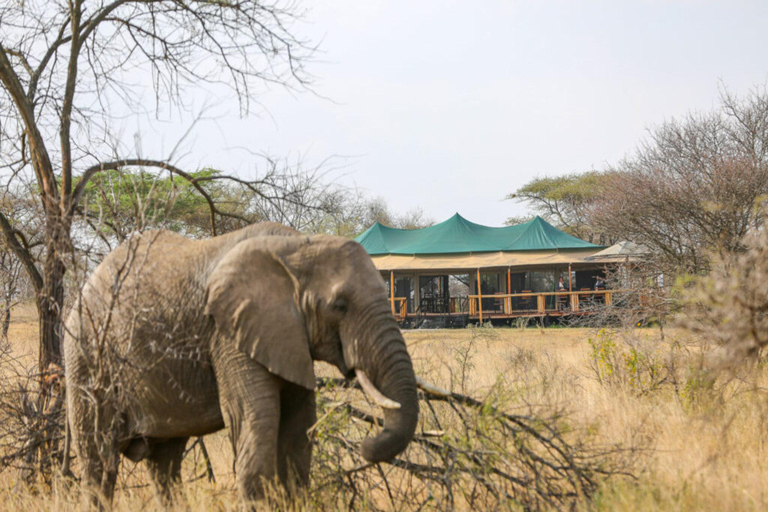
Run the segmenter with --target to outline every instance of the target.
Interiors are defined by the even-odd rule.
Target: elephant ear
[[[235,342],[238,348],[271,372],[291,382],[309,389],[315,389],[315,378],[305,321],[298,306],[298,282],[279,256],[264,246],[264,242],[252,239],[241,242],[224,257],[211,274],[207,287],[207,300],[205,313],[212,316],[220,333]]]

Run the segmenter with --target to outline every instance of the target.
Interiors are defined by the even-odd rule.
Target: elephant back
[[[274,223],[259,223],[224,235],[202,240],[193,240],[168,230],[151,230],[136,235],[111,252],[97,268],[83,289],[82,306],[90,317],[98,319],[110,318],[110,329],[117,331],[124,326],[127,332],[112,332],[113,339],[135,338],[139,333],[146,339],[172,339],[176,343],[185,343],[189,337],[195,343],[206,329],[204,314],[206,286],[211,273],[226,254],[244,240],[259,237],[300,235],[296,230]]]

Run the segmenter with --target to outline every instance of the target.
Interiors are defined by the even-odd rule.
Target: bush
[[[626,387],[635,393],[641,395],[650,393],[661,387],[668,379],[670,372],[669,366],[664,362],[662,350],[660,343],[652,343],[647,340],[629,339],[627,335],[617,341],[616,333],[602,328],[595,337],[588,339],[590,347],[589,364],[599,383],[606,385],[617,385]]]
[[[745,237],[744,244],[748,249],[739,253],[721,253],[713,257],[714,265],[709,275],[699,278],[686,295],[687,315],[681,318],[680,323],[709,343],[713,343],[720,348],[709,361],[711,367],[733,367],[746,359],[758,357],[762,347],[768,345],[768,230],[762,229]]]

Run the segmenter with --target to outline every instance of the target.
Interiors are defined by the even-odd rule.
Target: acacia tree
[[[218,211],[215,226],[217,233],[233,231],[253,222],[268,221],[283,223],[301,231],[316,233],[328,232],[329,219],[336,219],[348,205],[349,192],[332,181],[324,181],[325,173],[318,168],[309,168],[300,163],[295,166],[285,165],[278,160],[268,159],[270,182],[263,182],[257,192],[233,180],[222,179],[222,172],[211,168],[190,172],[191,181],[181,179],[173,173],[151,173],[140,170],[123,169],[106,171],[98,174],[86,185],[81,207],[82,211],[81,224],[86,224],[100,240],[101,244],[90,243],[78,248],[82,252],[92,252],[99,260],[104,256],[103,250],[112,250],[117,243],[122,243],[130,233],[151,228],[161,228],[179,232],[191,237],[201,237],[211,232],[210,200]],[[194,185],[203,186],[207,197],[201,195]]]
[[[171,173],[152,173],[141,170],[121,169],[102,172],[92,178],[85,187],[81,208],[83,222],[87,224],[103,242],[105,247],[111,250],[116,243],[122,243],[130,233],[151,228],[165,228],[194,237],[205,236],[211,230],[209,205],[205,197],[199,194],[191,182],[180,178]],[[250,214],[247,207],[251,196],[234,182],[216,180],[222,173],[211,168],[188,173],[195,182],[203,185],[208,196],[225,217],[216,221],[216,230],[221,233],[237,229],[251,222],[264,219]]]
[[[524,202],[531,208],[531,210],[570,234],[594,243],[609,244],[615,240],[593,225],[591,217],[592,211],[606,192],[606,173],[595,171],[580,174],[575,173],[552,177],[537,177],[504,198]],[[509,218],[506,223],[510,225],[518,224],[530,220],[530,216]]]
[[[302,67],[313,49],[293,35],[291,24],[300,15],[293,3],[276,0],[229,2],[206,0],[32,0],[5,3],[0,8],[0,166],[6,188],[20,176],[33,175],[43,218],[43,250],[38,262],[19,232],[1,212],[0,227],[7,245],[21,262],[35,290],[40,321],[40,371],[61,358],[60,342],[67,254],[71,254],[73,220],[82,213],[81,202],[91,179],[105,171],[132,167],[165,170],[189,182],[209,207],[212,233],[216,232],[217,219],[228,214],[219,209],[203,184],[218,179],[231,179],[259,194],[271,177],[248,181],[224,175],[202,179],[184,171],[162,155],[150,159],[119,147],[109,129],[129,113],[156,114],[170,108],[185,110],[185,99],[193,88],[227,86],[235,93],[242,114],[248,112],[260,84],[271,83],[296,88],[306,87],[309,79]],[[143,91],[150,89],[155,97],[149,108]]]

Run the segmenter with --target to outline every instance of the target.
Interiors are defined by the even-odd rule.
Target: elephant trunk
[[[400,408],[384,408],[384,428],[377,436],[364,440],[361,447],[361,455],[370,462],[378,462],[390,460],[404,450],[413,437],[418,419],[418,409],[417,386],[412,364],[400,331],[390,314],[386,327],[372,337],[372,347],[364,351],[367,357],[360,361],[362,369],[367,373],[373,384],[385,397],[398,403]]]

